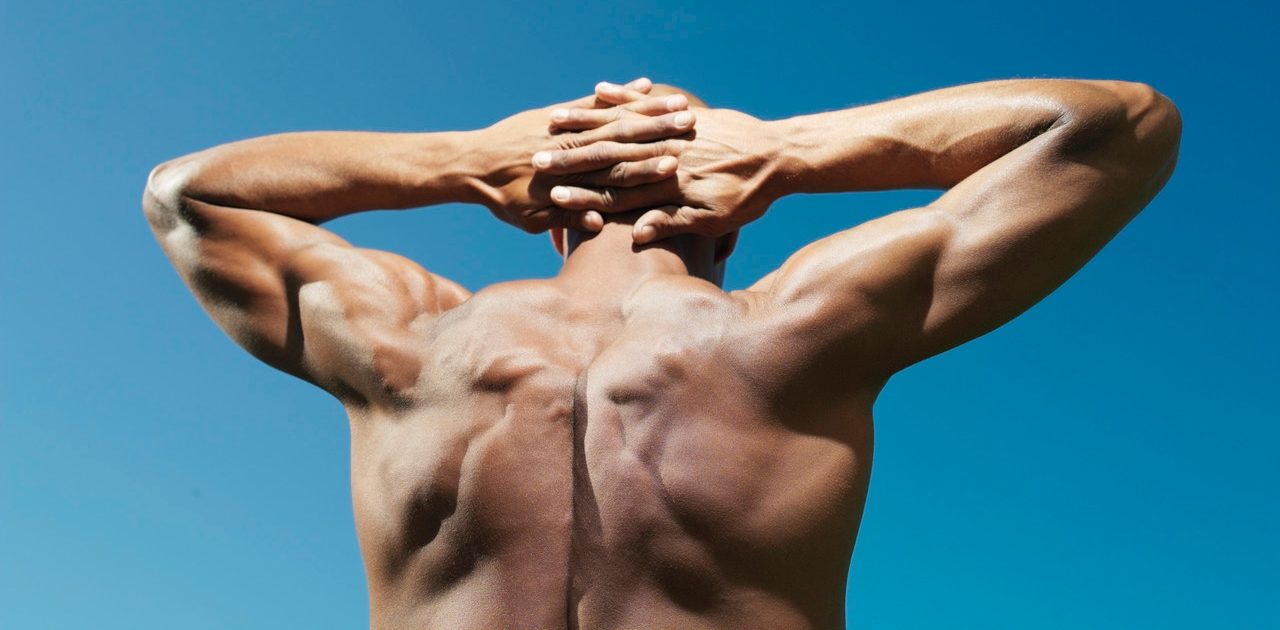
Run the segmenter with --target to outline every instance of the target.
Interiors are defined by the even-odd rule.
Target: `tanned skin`
[[[220,146],[159,166],[149,180],[143,207],[165,252],[217,323],[252,354],[335,395],[351,416],[353,506],[369,583],[372,628],[842,628],[845,580],[870,477],[873,401],[894,372],[992,330],[1033,305],[1079,269],[1152,199],[1173,170],[1180,133],[1180,116],[1169,101],[1145,85],[1113,81],[1015,80],[961,86],[852,109],[768,123],[639,82],[598,86],[596,97],[518,115],[482,131],[438,134],[290,133]],[[473,294],[395,254],[354,247],[316,224],[340,215],[379,208],[409,208],[452,201],[482,203],[502,219],[535,233],[552,228],[568,255],[557,277],[496,284]],[[724,292],[717,283],[734,234],[785,194],[904,188],[946,188],[937,202],[879,218],[813,243],[747,290]]]

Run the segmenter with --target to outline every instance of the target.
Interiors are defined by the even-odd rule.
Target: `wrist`
[[[466,197],[463,201],[485,206],[492,211],[499,211],[522,203],[522,199],[528,195],[529,183],[534,174],[531,160],[535,147],[523,146],[525,138],[518,136],[514,138],[511,130],[502,126],[505,120],[493,126],[459,134],[463,148],[455,168],[460,174],[459,179]]]
[[[762,122],[762,137],[764,138],[765,174],[761,190],[769,203],[788,195],[806,192],[803,185],[804,176],[808,171],[805,159],[804,140],[795,137],[800,130],[793,118],[783,120]]]
[[[423,183],[423,188],[435,188],[443,193],[442,203],[452,202],[490,205],[493,192],[488,183],[490,175],[484,149],[489,146],[483,129],[481,130],[427,134],[433,138],[426,148],[425,154],[430,155],[433,163],[425,166],[426,177],[429,181]]]

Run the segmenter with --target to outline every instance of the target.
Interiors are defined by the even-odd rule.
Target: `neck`
[[[635,246],[632,237],[632,225],[627,222],[607,222],[599,233],[593,234],[573,231],[569,233],[569,253],[558,277],[581,279],[596,292],[626,291],[651,278],[664,275],[694,276],[718,284],[718,271],[715,262],[715,239],[693,235],[678,236],[645,246]]]

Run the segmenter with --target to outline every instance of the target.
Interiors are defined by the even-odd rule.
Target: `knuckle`
[[[629,175],[629,167],[627,162],[621,162],[612,167],[610,170],[607,180],[610,184],[617,185],[625,183]]]
[[[636,120],[628,127],[629,137],[635,138],[639,138],[651,132],[653,125],[652,119],[646,118]]]
[[[580,133],[567,133],[556,136],[556,144],[558,151],[563,152],[579,148],[586,144],[586,134]]]
[[[583,156],[585,161],[595,163],[601,162],[607,159],[608,151],[604,144],[605,143],[596,143],[586,148]]]
[[[558,150],[552,154],[551,169],[562,169],[568,167],[572,160],[574,152],[578,150],[576,147],[570,146]]]
[[[652,131],[652,123],[647,120],[633,121],[627,128],[627,138],[633,141],[637,141],[643,138]]]
[[[594,145],[598,152],[597,156],[600,161],[607,163],[617,161],[622,152],[623,144],[616,142],[601,142]]]
[[[586,145],[564,153],[560,165],[564,169],[570,169],[577,168],[591,160],[596,150],[592,145]]]
[[[622,139],[634,138],[639,133],[639,125],[633,121],[622,120],[616,123],[617,127],[616,128],[615,137]]]
[[[611,208],[615,207],[618,201],[618,198],[616,189],[610,187],[601,188],[599,195],[602,208]]]

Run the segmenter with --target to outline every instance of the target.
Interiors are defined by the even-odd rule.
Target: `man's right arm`
[[[1122,229],[1158,192],[1174,168],[1181,125],[1179,114],[1170,101],[1145,85],[1113,81],[1016,80],[961,86],[856,109],[783,121],[786,161],[782,177],[788,192],[825,192],[935,187],[949,189],[930,206],[897,212],[818,242],[799,251],[762,287],[782,305],[800,305],[820,333],[887,374],[984,334],[1017,316],[1065,282]]]
[[[756,218],[776,199],[787,194],[922,188],[948,188],[936,202],[874,220],[807,246],[754,287],[795,321],[800,338],[817,346],[801,352],[851,358],[882,376],[992,330],[1037,302],[1077,271],[1153,198],[1173,170],[1181,128],[1179,113],[1168,100],[1145,85],[1113,81],[1011,80],[960,86],[847,110],[766,123],[730,110],[700,110],[696,137],[682,142],[677,194],[657,203],[674,204],[645,215],[636,223],[636,241],[645,242],[685,231],[719,236]],[[656,203],[640,195],[612,194],[574,188],[569,208],[592,207],[608,200],[619,209]],[[558,168],[574,168],[574,151],[557,154]]]

